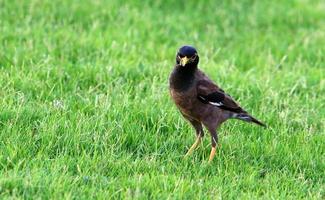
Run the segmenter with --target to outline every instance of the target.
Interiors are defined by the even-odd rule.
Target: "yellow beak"
[[[189,59],[185,56],[182,58],[181,57],[180,63],[182,67],[183,65],[183,67],[188,63]]]

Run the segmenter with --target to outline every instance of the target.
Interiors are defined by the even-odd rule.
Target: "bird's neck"
[[[181,73],[194,74],[195,72],[198,68],[197,64],[188,64],[185,66],[184,67],[180,65],[176,64],[175,69]]]
[[[191,87],[192,83],[194,82],[195,74],[198,68],[197,65],[192,65],[183,67],[178,65],[176,65],[172,74],[171,73],[170,81],[170,85],[173,89],[181,91],[184,91]]]

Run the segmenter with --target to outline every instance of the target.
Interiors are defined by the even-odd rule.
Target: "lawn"
[[[325,4],[323,0],[251,1],[177,1],[167,0],[148,1],[92,0],[34,0],[18,1],[0,0],[0,199],[234,199],[325,199]],[[219,129],[220,146],[213,163],[207,164],[210,149],[210,139],[207,133],[203,143],[188,160],[182,158],[195,139],[195,132],[182,117],[169,97],[168,78],[175,62],[175,52],[182,44],[191,44],[197,48],[200,56],[200,68],[204,71],[247,110],[268,125],[267,129],[231,119]]]

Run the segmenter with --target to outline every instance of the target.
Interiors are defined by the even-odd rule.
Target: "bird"
[[[196,135],[196,140],[184,156],[188,158],[201,142],[204,135],[203,125],[207,129],[211,137],[211,150],[208,162],[210,163],[215,156],[218,140],[218,135],[217,130],[220,126],[223,123],[229,119],[238,119],[247,122],[254,123],[263,127],[267,126],[263,123],[255,118],[246,111],[228,94],[216,84],[203,72],[198,68],[199,58],[198,51],[193,46],[187,45],[180,47],[176,54],[176,63],[169,77],[169,89],[170,95],[183,117],[194,127]]]

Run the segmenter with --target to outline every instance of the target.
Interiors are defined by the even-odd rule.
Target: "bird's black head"
[[[178,51],[176,57],[176,61],[177,65],[184,67],[190,66],[194,66],[196,67],[199,61],[199,57],[197,52],[195,48],[191,46],[182,46]]]

